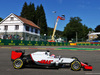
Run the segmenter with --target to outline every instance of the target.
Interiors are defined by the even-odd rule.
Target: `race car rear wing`
[[[11,61],[13,61],[18,58],[19,58],[24,55],[25,51],[26,50],[14,50],[16,51],[12,51],[11,54]]]

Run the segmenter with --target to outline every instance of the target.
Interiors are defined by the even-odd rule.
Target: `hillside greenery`
[[[36,6],[38,7],[35,7],[34,3],[30,3],[29,5],[25,2],[22,8],[22,10],[20,16],[27,19],[31,20],[33,22],[41,28],[40,34],[42,35],[46,34],[48,36],[52,36],[53,30],[54,29],[47,26],[46,17],[43,5],[41,4]],[[82,24],[82,19],[79,17],[71,17],[69,23],[68,22],[64,28],[64,31],[56,30],[56,34],[55,32],[56,37],[64,37],[68,39],[69,40],[73,39],[71,38],[75,39],[76,37],[76,32],[77,34],[77,38],[80,39],[87,39],[88,37],[88,35],[89,31],[93,31],[93,29],[92,28],[88,28],[85,24]],[[95,31],[96,31],[100,30],[99,27],[100,27],[99,25],[96,29],[95,27]]]

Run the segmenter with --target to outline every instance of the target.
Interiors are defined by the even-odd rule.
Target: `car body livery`
[[[15,69],[19,69],[27,65],[34,66],[44,67],[48,68],[52,67],[56,68],[67,67],[67,66],[71,67],[72,70],[77,71],[81,69],[82,68],[85,70],[92,70],[92,66],[91,66],[86,63],[80,62],[76,57],[68,58],[64,58],[60,56],[55,56],[54,54],[50,55],[50,51],[46,50],[48,51],[39,51],[26,55],[24,55],[25,51],[19,50],[14,50],[16,51],[12,51],[11,55],[11,59],[13,63],[13,65]]]

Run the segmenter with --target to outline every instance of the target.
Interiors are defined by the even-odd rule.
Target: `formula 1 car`
[[[64,58],[60,56],[55,56],[54,54],[50,55],[50,51],[46,50],[48,51],[39,51],[26,55],[25,56],[25,51],[21,50],[14,50],[16,51],[12,51],[11,54],[11,61],[13,62],[13,66],[15,69],[19,69],[23,67],[25,67],[25,65],[36,66],[49,68],[52,67],[56,68],[67,67],[69,66],[71,69],[71,70],[76,71],[81,70],[82,67],[83,69],[84,70],[92,70],[92,66],[90,65],[87,64],[89,63],[84,63],[79,61],[76,57],[68,58]]]

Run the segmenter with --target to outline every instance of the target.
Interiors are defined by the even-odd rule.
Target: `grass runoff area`
[[[100,51],[100,48],[70,48],[72,47],[68,48],[70,47],[66,48],[68,47],[64,48],[63,47],[61,48],[57,48],[60,49],[65,50],[63,49],[70,50],[79,50],[82,51],[80,50],[89,51]]]

